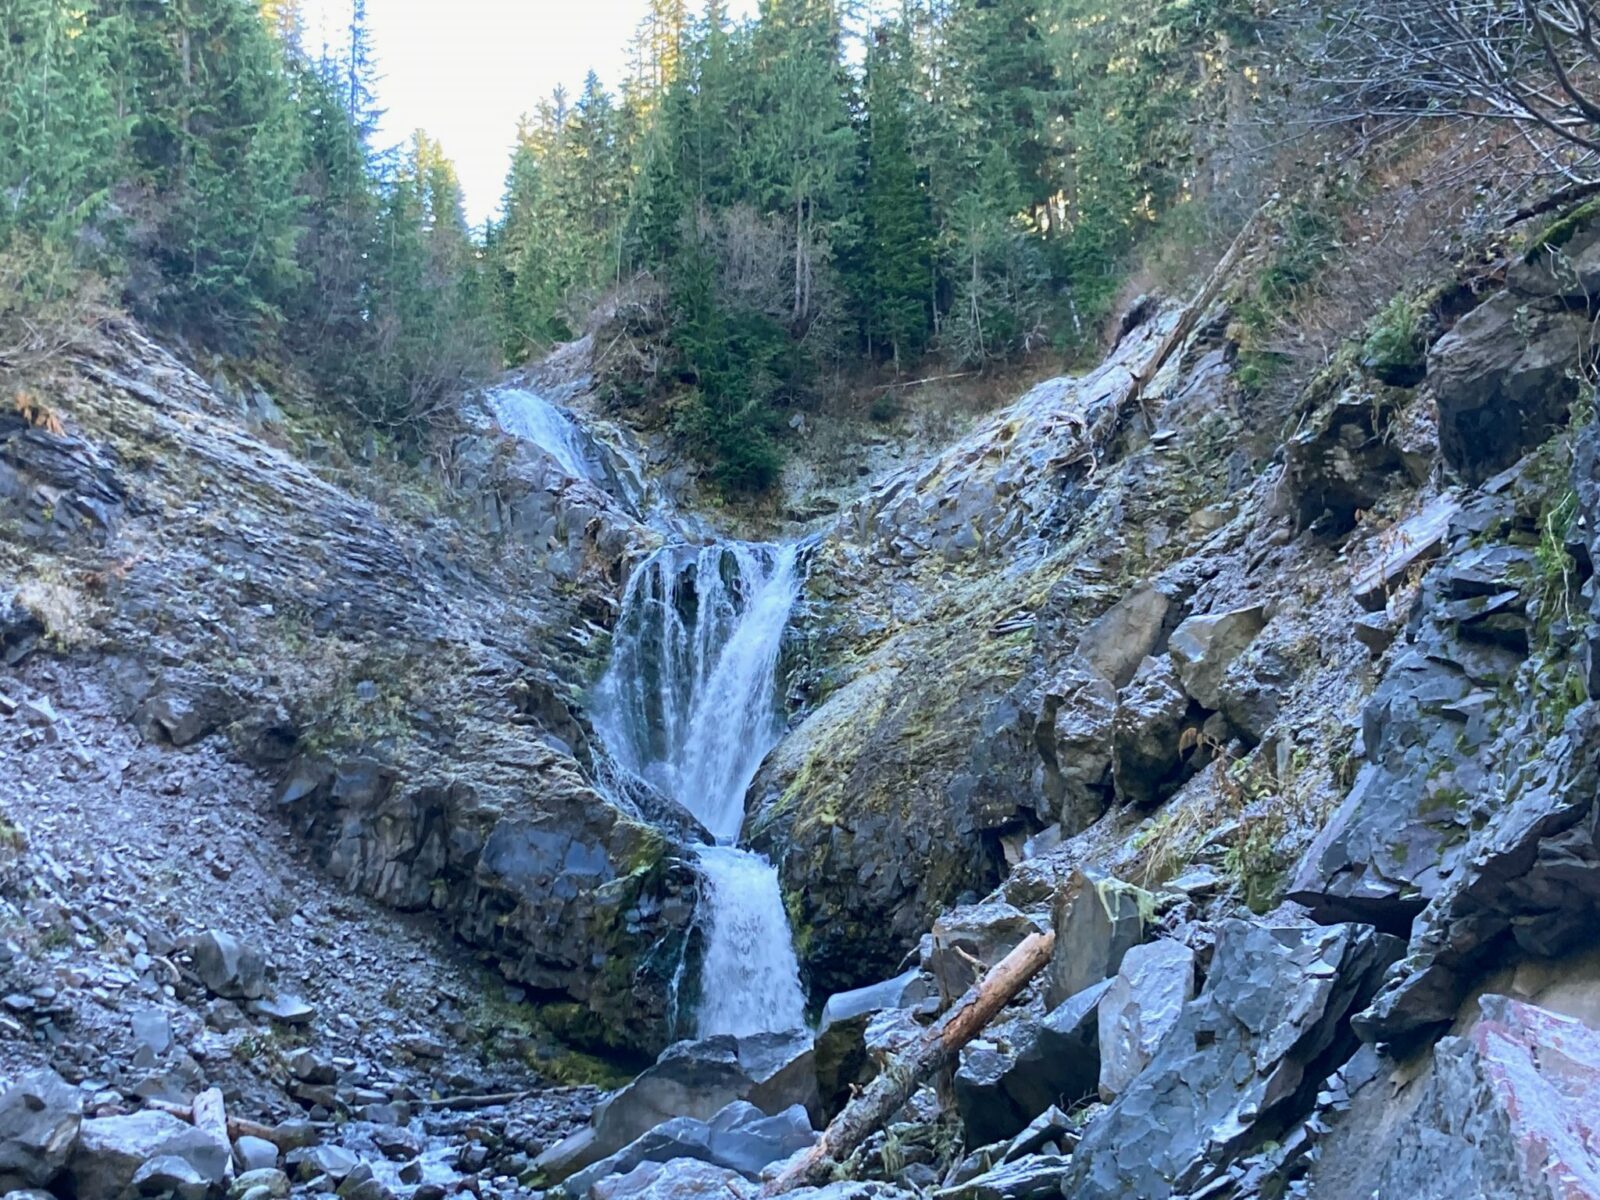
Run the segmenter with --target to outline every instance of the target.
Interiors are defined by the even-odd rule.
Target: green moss
[[[1422,311],[1418,303],[1398,294],[1369,325],[1362,349],[1363,365],[1381,377],[1405,373],[1421,367],[1425,358],[1425,343],[1421,321]]]
[[[1595,198],[1584,203],[1552,222],[1533,238],[1523,256],[1525,261],[1531,264],[1536,260],[1540,251],[1566,245],[1586,226],[1600,214],[1600,198]]]

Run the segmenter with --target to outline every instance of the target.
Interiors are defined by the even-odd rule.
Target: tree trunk
[[[826,1184],[836,1163],[844,1160],[908,1101],[921,1082],[954,1061],[960,1049],[987,1025],[1048,962],[1056,939],[1053,931],[1030,935],[977,983],[909,1049],[890,1063],[833,1121],[815,1146],[763,1190],[762,1196],[775,1197],[799,1187]]]

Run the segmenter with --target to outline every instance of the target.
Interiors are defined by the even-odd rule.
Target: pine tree
[[[897,367],[921,353],[929,334],[932,287],[931,250],[934,236],[930,207],[913,155],[908,98],[911,93],[911,51],[909,31],[902,21],[878,29],[866,61],[867,128],[866,237],[866,329],[869,345],[887,343]]]

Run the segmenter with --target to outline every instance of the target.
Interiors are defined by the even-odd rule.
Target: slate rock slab
[[[1278,1137],[1309,1112],[1319,1085],[1357,1046],[1347,1015],[1364,1003],[1401,947],[1400,941],[1362,925],[1272,927],[1232,919],[1221,924],[1205,991],[1185,1007],[1143,1070],[1125,1086],[1107,1113],[1087,1127],[1062,1193],[1076,1200],[1159,1200],[1199,1191],[1236,1160]]]

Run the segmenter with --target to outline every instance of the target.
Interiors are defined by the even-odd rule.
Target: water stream
[[[736,846],[743,821],[745,794],[764,757],[784,732],[775,683],[782,637],[802,580],[794,547],[726,541],[705,545],[667,544],[634,569],[624,594],[609,665],[596,691],[593,712],[595,728],[621,772],[646,782],[692,815],[716,842],[696,850],[703,886],[701,921],[705,937],[697,1028],[699,1036],[791,1031],[805,1026],[804,997],[776,871],[763,857]],[[599,444],[572,415],[529,389],[506,387],[485,397],[503,429],[539,447],[570,475],[605,485],[607,470]],[[675,530],[681,522],[669,518],[662,527]]]

